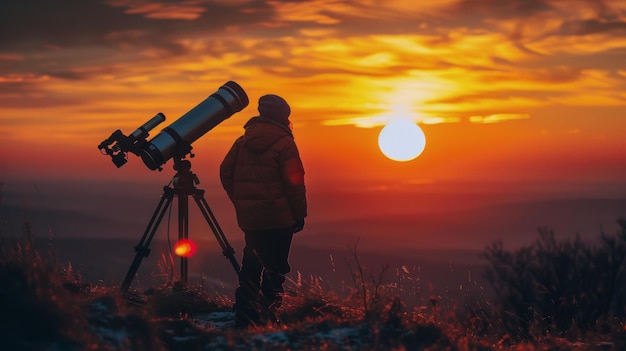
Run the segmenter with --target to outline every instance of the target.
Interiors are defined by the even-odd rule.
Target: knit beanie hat
[[[268,118],[285,125],[289,125],[288,118],[290,114],[290,107],[286,101],[278,95],[268,94],[263,96],[259,98],[258,110],[261,117]]]

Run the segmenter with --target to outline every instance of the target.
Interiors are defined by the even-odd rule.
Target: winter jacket
[[[263,230],[293,227],[297,221],[305,219],[307,212],[306,192],[304,182],[304,171],[301,159],[291,131],[287,126],[263,117],[254,117],[245,124],[245,134],[236,140],[220,165],[220,176],[222,184],[235,208],[238,224],[242,230]]]

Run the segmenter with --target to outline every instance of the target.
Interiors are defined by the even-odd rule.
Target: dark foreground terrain
[[[164,254],[156,265],[160,269],[150,270],[155,285],[136,283],[128,296],[122,296],[117,285],[106,280],[116,281],[119,276],[97,279],[84,279],[88,271],[80,272],[68,261],[61,259],[53,245],[36,244],[27,223],[21,238],[2,240],[0,263],[0,337],[2,350],[626,350],[626,330],[620,313],[625,263],[626,252],[622,241],[610,241],[607,247],[614,252],[610,255],[615,274],[611,279],[616,312],[612,309],[587,324],[574,323],[555,325],[559,319],[544,311],[558,311],[542,305],[540,297],[550,292],[551,286],[534,289],[541,280],[533,280],[528,289],[515,290],[516,281],[505,274],[507,268],[515,269],[526,251],[531,263],[541,261],[546,253],[572,252],[591,255],[595,252],[583,245],[581,249],[552,241],[545,234],[532,249],[510,253],[493,246],[486,257],[490,258],[493,286],[501,288],[495,294],[470,275],[457,285],[433,286],[433,280],[422,281],[420,266],[372,264],[354,248],[341,260],[329,259],[330,265],[345,272],[343,281],[330,281],[324,277],[296,272],[288,283],[283,305],[279,311],[278,322],[243,330],[234,329],[230,284],[215,277],[201,276],[186,286],[176,284],[176,273],[168,274],[167,258]],[[564,312],[574,305],[574,316],[582,321],[582,307],[586,293],[560,291],[568,301],[552,301]],[[513,304],[516,290],[530,294],[525,301],[536,316],[517,311]],[[461,276],[475,271],[464,266]],[[556,247],[541,251],[541,247],[551,243]],[[573,295],[582,301],[570,303]],[[455,271],[449,262],[448,274]],[[528,265],[528,271],[532,273],[535,266]],[[523,319],[523,323],[513,323],[517,319]],[[131,261],[129,256],[121,265]]]

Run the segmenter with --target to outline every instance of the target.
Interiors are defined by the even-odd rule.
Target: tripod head
[[[174,164],[173,168],[177,171],[173,178],[172,183],[177,191],[187,194],[192,194],[196,188],[195,186],[200,183],[199,179],[196,174],[191,171],[191,161],[184,159],[180,157],[174,158]]]

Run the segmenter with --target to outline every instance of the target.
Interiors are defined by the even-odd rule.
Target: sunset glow
[[[149,171],[135,155],[119,170],[95,147],[117,129],[129,133],[160,111],[167,119],[151,132],[151,138],[231,79],[241,85],[250,97],[250,104],[193,143],[193,169],[213,196],[227,204],[216,172],[222,159],[248,119],[257,115],[257,98],[272,92],[289,101],[294,135],[306,169],[307,190],[313,197],[314,220],[332,219],[344,210],[363,218],[374,212],[377,197],[435,189],[453,194],[475,188],[466,183],[488,184],[485,189],[498,189],[525,194],[524,187],[582,197],[626,187],[626,68],[626,0],[581,1],[543,0],[496,0],[392,1],[378,2],[317,0],[291,1],[264,0],[134,1],[127,0],[61,1],[13,2],[0,12],[0,123],[0,162],[4,180],[35,181],[40,179],[75,180],[100,183],[115,189],[111,181],[166,184],[173,175],[171,161],[162,172]],[[407,162],[392,162],[382,153],[377,140],[381,129],[393,119],[407,119],[423,128],[429,143],[423,153]],[[367,194],[371,200],[359,210],[350,205],[332,213],[327,208],[350,191]],[[442,209],[476,199],[442,201]],[[230,206],[219,208],[230,215]]]

